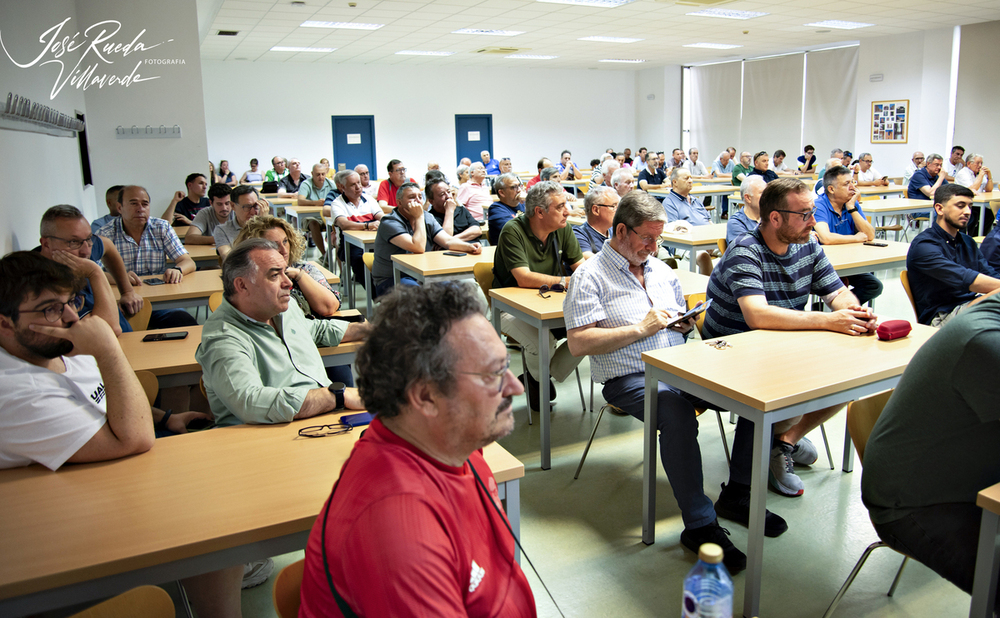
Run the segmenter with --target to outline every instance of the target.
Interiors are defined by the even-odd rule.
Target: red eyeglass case
[[[905,337],[911,332],[912,328],[911,324],[905,320],[889,320],[880,324],[877,328],[876,333],[879,340],[889,341]]]

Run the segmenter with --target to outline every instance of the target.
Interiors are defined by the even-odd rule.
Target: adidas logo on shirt
[[[469,591],[471,593],[475,591],[485,575],[485,570],[481,567],[473,560],[471,569]]]

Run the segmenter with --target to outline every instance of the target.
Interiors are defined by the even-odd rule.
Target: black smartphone
[[[359,314],[350,314],[339,316],[332,316],[331,319],[335,319],[351,323],[361,323],[366,321],[363,314],[357,313]]]
[[[152,333],[145,336],[142,340],[143,342],[166,341],[182,340],[188,336],[188,331],[178,331],[180,332],[160,333]]]
[[[162,285],[166,283],[163,279],[156,279],[150,278],[152,279],[146,279],[142,280],[144,284],[156,286],[157,285]]]
[[[668,323],[667,328],[669,328],[681,322],[692,318],[705,311],[712,303],[712,299],[709,300],[692,309]]]
[[[882,247],[886,247],[889,245],[885,242],[879,241],[869,241],[862,244],[869,246]]]
[[[445,251],[444,254],[448,256],[463,257],[467,255],[466,253],[453,251]]]

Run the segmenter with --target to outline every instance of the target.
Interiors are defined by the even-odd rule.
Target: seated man
[[[829,330],[857,336],[871,333],[875,329],[876,319],[842,283],[810,231],[814,224],[812,191],[796,178],[783,178],[770,182],[759,197],[760,225],[730,245],[709,280],[707,297],[714,302],[705,314],[704,335],[706,339],[757,329],[788,330]],[[794,463],[808,465],[816,461],[817,452],[805,435],[837,412],[840,406],[833,406],[776,424],[770,464],[770,484],[779,494],[798,497],[804,493],[804,485],[794,470]],[[833,312],[803,311],[811,293],[821,296]],[[753,432],[752,422],[741,417],[737,425],[737,440],[743,431]],[[749,483],[749,474],[739,482]]]
[[[750,152],[745,151],[740,154],[740,162],[734,165],[731,177],[731,184],[735,187],[739,187],[746,176],[750,175],[754,168],[753,159]]]
[[[56,261],[70,268],[75,275],[86,282],[80,290],[84,302],[77,312],[82,316],[93,313],[104,319],[112,328],[117,336],[132,329],[123,312],[127,310],[130,316],[142,308],[143,299],[135,293],[125,269],[124,264],[113,243],[90,233],[88,224],[82,213],[74,206],[62,205],[49,208],[43,215],[40,226],[40,253],[45,257]],[[108,279],[101,267],[101,260],[105,263],[110,275],[119,286],[122,296],[121,304],[116,302]]]
[[[195,264],[166,220],[149,217],[150,198],[145,188],[135,185],[123,187],[121,198],[121,216],[102,228],[98,235],[112,241],[121,256],[130,281],[134,284],[142,278],[160,274],[166,283],[180,283],[185,275],[195,271]],[[155,329],[196,325],[196,321],[192,315],[182,309],[154,310],[151,315],[148,329]],[[173,260],[173,265],[167,266],[167,256]],[[105,263],[105,271],[110,268]]]
[[[485,167],[482,163],[477,161],[470,166],[470,181],[462,185],[458,190],[457,201],[468,210],[477,221],[484,221],[486,217],[485,211],[491,202],[489,188],[485,183],[487,175]]]
[[[348,323],[334,319],[307,320],[298,304],[290,302],[293,284],[285,273],[287,266],[276,242],[254,237],[237,245],[223,263],[222,274],[224,300],[205,323],[196,359],[203,369],[205,388],[217,425],[283,423],[343,408],[360,409],[364,407],[355,389],[345,389],[342,383],[331,384],[316,346],[332,346],[363,339],[369,326],[365,323]]]
[[[635,178],[632,173],[632,169],[618,169],[612,176],[612,186],[620,198],[623,197],[635,188]]]
[[[966,164],[955,175],[955,183],[969,188],[975,193],[993,192],[994,184],[990,169],[983,165],[983,156],[972,152],[966,159]],[[974,206],[968,228],[974,230],[979,229],[979,217],[980,209]],[[989,216],[989,212],[986,212],[987,218],[983,227],[984,233],[988,233],[993,224],[994,216]]]
[[[907,188],[907,198],[914,199],[932,200],[938,188],[949,184],[941,172],[943,157],[937,153],[932,153],[926,157],[925,166],[914,171]]]
[[[229,222],[235,217],[233,206],[231,199],[232,189],[227,184],[217,183],[211,186],[208,192],[210,207],[202,210],[195,216],[190,229],[184,239],[184,244],[201,245],[215,245],[214,231],[216,228]]]
[[[951,150],[949,161],[943,161],[942,169],[948,182],[954,182],[957,172],[961,170],[964,166],[963,159],[966,150],[962,146],[955,145]]]
[[[715,178],[731,178],[735,167],[735,163],[732,159],[729,151],[725,149],[712,164],[712,176]],[[721,201],[721,218],[724,219],[728,218],[729,209],[728,196],[723,195]]]
[[[778,177],[776,172],[770,169],[770,155],[765,151],[761,151],[754,156],[753,163],[753,169],[748,173],[751,175],[761,175],[767,183],[777,179]]]
[[[1000,362],[1000,297],[994,294],[954,319],[939,334],[922,345],[908,365],[870,435],[865,452],[862,481],[862,498],[880,539],[894,549],[916,559],[969,594],[972,590],[983,510],[975,504],[978,492],[1000,481],[1000,461],[995,454],[1000,435],[1000,390],[994,374]],[[1000,602],[992,610],[1000,611]]]
[[[889,182],[887,177],[882,176],[873,166],[873,156],[869,153],[865,152],[860,154],[858,164],[857,176],[856,181],[858,186],[888,186]]]
[[[499,174],[503,174],[510,173],[513,171],[512,161],[509,157],[505,157],[500,159],[498,167],[499,169]]]
[[[557,168],[553,167],[543,169],[539,174],[541,181],[553,181],[561,184],[559,180],[559,173]],[[569,207],[572,214],[575,211],[573,203],[577,201],[576,195],[566,188],[566,199],[570,203]]]
[[[289,160],[288,173],[279,181],[278,194],[297,194],[302,184],[311,178],[302,172],[301,167],[301,162],[295,158]]]
[[[827,169],[823,178],[824,194],[815,200],[815,231],[821,244],[826,245],[862,243],[874,240],[875,230],[868,221],[857,199],[856,189],[849,169],[843,166],[834,166]],[[854,294],[862,305],[879,296],[883,288],[882,284],[873,273],[861,273],[844,279],[845,283],[853,287]]]
[[[741,196],[744,202],[743,208],[728,218],[726,232],[726,238],[727,246],[732,244],[740,237],[753,231],[758,227],[760,220],[759,202],[760,196],[767,184],[760,175],[752,175],[745,178],[740,187]]]
[[[396,198],[397,207],[393,212],[381,219],[377,232],[374,248],[374,261],[372,271],[372,278],[375,286],[374,297],[379,297],[391,290],[394,286],[392,255],[411,253],[421,254],[433,250],[436,246],[451,250],[474,254],[481,253],[481,245],[477,243],[470,243],[454,238],[443,230],[432,214],[424,211],[419,187],[416,183],[406,182],[399,188]],[[401,282],[408,285],[418,285],[417,280],[403,275]]]
[[[420,288],[405,288],[382,302],[368,341],[358,353],[359,380],[364,399],[375,418],[354,446],[321,516],[317,518],[308,541],[301,590],[302,616],[340,615],[339,604],[360,616],[535,616],[535,603],[528,582],[514,558],[515,546],[507,518],[500,509],[496,483],[481,449],[511,432],[514,425],[511,401],[523,391],[509,370],[509,354],[467,286],[436,284]]]
[[[286,161],[283,157],[278,156],[274,156],[271,161],[272,163],[272,169],[267,171],[264,176],[264,182],[279,182],[289,173]]]
[[[688,155],[688,159],[684,161],[683,165],[690,173],[693,178],[704,179],[711,178],[710,170],[708,168],[703,162],[699,160],[699,150],[696,148],[689,148]]]
[[[588,191],[592,191],[595,187],[602,186],[613,188],[613,184],[611,180],[614,173],[620,169],[619,163],[614,159],[607,159],[601,163],[600,169],[595,169],[588,186]]]
[[[240,185],[232,190],[231,197],[233,216],[225,223],[216,227],[213,231],[213,236],[219,256],[224,260],[231,250],[240,231],[251,217],[267,212],[267,202],[259,198],[256,189],[251,185]]]
[[[377,194],[377,200],[383,209],[394,208],[397,206],[397,196],[399,188],[406,182],[415,183],[415,179],[406,177],[407,170],[403,163],[397,159],[392,159],[387,166],[387,170],[389,174],[389,178],[381,182]]]
[[[355,172],[359,174],[364,194],[377,202],[378,186],[377,184],[371,181],[369,169],[366,164],[359,164],[354,169]]]
[[[617,192],[608,187],[601,186],[587,193],[584,199],[584,208],[587,220],[585,224],[572,226],[573,232],[579,243],[584,259],[588,259],[601,250],[609,236],[609,232],[620,199]]]
[[[445,233],[460,241],[471,242],[478,240],[482,235],[481,225],[465,207],[460,205],[452,194],[450,184],[443,174],[428,181],[425,188],[425,195],[430,207],[428,211],[437,221]]]
[[[527,182],[525,189],[527,191],[531,189],[535,184],[541,181],[541,174],[542,170],[551,167],[555,167],[549,159],[542,157],[537,163],[538,174]]]
[[[969,235],[958,233],[965,230],[970,219],[973,193],[970,189],[957,184],[949,184],[938,188],[934,198],[936,220],[916,237],[910,246],[907,256],[907,268],[910,286],[919,322],[937,327],[942,325],[963,310],[981,294],[985,294],[1000,288],[1000,273],[987,263],[976,242]]]
[[[693,184],[690,173],[683,167],[675,167],[671,173],[671,190],[662,202],[669,222],[684,221],[693,226],[708,225],[712,223],[711,217],[700,200],[690,195]],[[696,258],[701,273],[707,275],[712,272],[712,262],[711,255],[707,252],[701,251]],[[696,259],[692,254],[689,259]]]
[[[375,198],[365,193],[360,174],[355,171],[343,170],[334,175],[334,181],[341,194],[329,201],[329,205],[324,207],[323,216],[333,216],[334,226],[344,230],[377,230],[383,212]],[[350,256],[349,263],[353,273],[354,281],[365,285],[365,267],[363,261],[363,249],[350,244]],[[343,261],[348,247],[347,242],[341,242],[338,248],[338,257]]]
[[[562,185],[547,180],[538,184],[529,191],[526,198],[526,214],[511,221],[500,233],[494,258],[494,288],[515,287],[538,289],[543,285],[551,287],[557,285],[567,286],[567,273],[572,274],[584,261],[579,243],[568,225],[566,199]],[[521,379],[528,381],[531,408],[536,411],[540,409],[538,329],[506,313],[501,318],[502,331],[514,337],[525,351],[527,370]],[[549,334],[550,369],[552,378],[559,382],[565,381],[583,359],[573,356],[566,344],[557,345],[557,340],[565,337],[563,329],[555,329]],[[554,398],[555,389],[549,385],[550,398]]]
[[[815,172],[817,159],[815,155],[815,148],[811,145],[806,145],[804,149],[804,154],[797,158],[799,172],[805,174],[810,174]]]
[[[185,181],[187,192],[177,191],[161,218],[175,225],[191,225],[198,212],[209,207],[210,203],[206,195],[210,183],[203,174],[193,173],[188,175]]]
[[[107,190],[105,195],[106,205],[110,214],[98,218],[91,222],[91,230],[95,235],[101,227],[102,228],[120,215],[120,204],[118,200],[120,192],[123,187],[122,185],[114,185]]]
[[[297,206],[313,207],[327,205],[327,199],[332,193],[335,197],[338,193],[337,189],[332,180],[327,177],[327,167],[319,162],[311,168],[311,178],[301,184],[298,191]],[[321,256],[325,254],[325,245],[323,237],[324,225],[321,219],[309,218],[308,225],[312,240],[318,249]]]
[[[644,417],[645,367],[640,355],[644,352],[682,344],[693,327],[692,319],[667,328],[668,321],[687,310],[681,286],[672,269],[654,257],[667,216],[650,195],[638,191],[623,198],[614,217],[613,234],[605,249],[578,269],[563,306],[571,351],[578,356],[590,355],[593,380],[603,383],[605,400],[640,420]],[[702,543],[713,542],[724,548],[724,562],[732,574],[744,570],[747,557],[730,542],[727,533],[717,524],[716,513],[747,526],[749,519],[750,480],[752,464],[752,432],[738,433],[734,444],[729,486],[725,485],[715,509],[704,491],[695,407],[709,407],[707,403],[660,382],[658,398],[658,424],[661,459],[686,526],[680,537],[682,544],[695,553]],[[787,524],[778,516],[767,512],[765,519],[765,535],[775,537],[787,530]]]
[[[793,170],[784,163],[786,156],[785,150],[779,149],[773,153],[769,168],[780,176],[781,175],[794,175],[798,173],[797,170]]]
[[[560,174],[559,181],[572,180],[580,180],[584,177],[583,173],[576,164],[572,160],[572,155],[569,150],[565,150],[561,153],[560,162],[557,166]],[[550,167],[552,164],[548,164],[543,167]],[[541,162],[539,169],[542,169]]]
[[[500,171],[499,161],[491,156],[488,150],[483,150],[481,153],[481,159],[486,170],[487,176],[495,176],[499,175]]]
[[[925,157],[923,152],[915,151],[912,156],[911,162],[906,165],[904,169],[903,182],[903,186],[908,186],[911,179],[915,171],[924,167]]]
[[[489,231],[488,237],[490,245],[496,245],[501,231],[504,225],[520,213],[524,213],[524,201],[526,193],[520,180],[516,174],[508,172],[499,176],[494,183],[494,189],[499,200],[491,205],[488,212]]]

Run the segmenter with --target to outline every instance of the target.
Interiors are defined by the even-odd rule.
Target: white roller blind
[[[772,153],[778,149],[784,149],[793,161],[800,147],[802,120],[803,53],[744,62],[743,95],[743,107],[739,151],[765,151]]]
[[[818,166],[822,167],[832,148],[843,148],[858,154],[859,149],[864,150],[865,144],[856,149],[854,144],[857,118],[857,91],[856,82],[859,48],[855,46],[806,54],[805,118],[803,140],[795,156],[801,155],[802,146],[810,144],[815,147]],[[869,112],[865,110],[866,120]]]
[[[701,158],[708,166],[728,146],[737,146],[740,133],[741,60],[732,62],[691,68],[691,98],[690,141],[691,146],[699,148]]]
[[[995,183],[1000,167],[1000,126],[997,122],[997,103],[1000,99],[1000,81],[996,80],[997,58],[995,51],[996,43],[1000,38],[1000,21],[961,27],[961,34],[954,137],[953,144],[964,146],[967,155],[975,153],[983,155],[985,164],[994,172]]]

